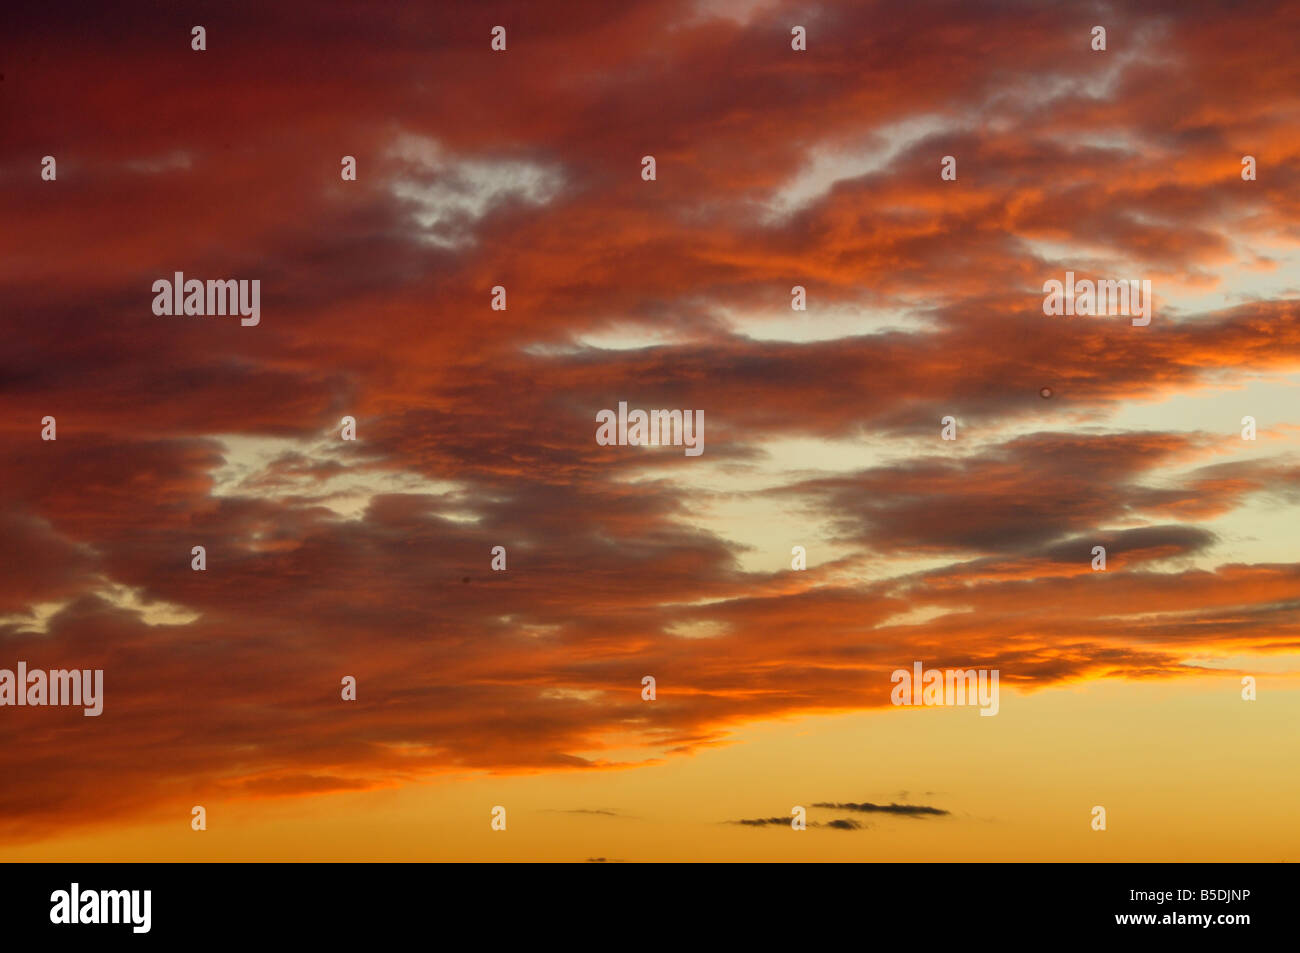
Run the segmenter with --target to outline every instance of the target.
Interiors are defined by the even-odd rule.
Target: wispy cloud
[[[862,813],[881,813],[917,817],[949,815],[949,811],[925,805],[909,805],[893,803],[886,805],[875,804],[868,802],[857,803],[849,802],[842,803],[824,802],[817,802],[813,806],[819,808],[852,811]]]

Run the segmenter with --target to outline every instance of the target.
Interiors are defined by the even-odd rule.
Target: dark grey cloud
[[[769,818],[740,819],[727,822],[728,823],[755,827],[789,825],[791,822],[791,817],[771,817]]]
[[[766,818],[740,819],[726,822],[726,823],[752,827],[777,827],[784,826],[789,827],[792,817],[770,817]],[[850,819],[835,819],[824,823],[816,821],[807,821],[807,828],[824,828],[838,830],[858,830],[864,827],[860,822]]]
[[[949,811],[925,805],[907,805],[892,803],[885,805],[874,804],[869,802],[856,803],[850,802],[841,803],[825,802],[817,802],[812,806],[819,808],[853,811],[863,813],[882,813],[909,816],[936,816],[949,815]]]

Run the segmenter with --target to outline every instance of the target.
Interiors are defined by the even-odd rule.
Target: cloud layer
[[[733,727],[766,716],[888,706],[889,672],[912,662],[1000,668],[1004,685],[1029,690],[1080,678],[1195,678],[1205,656],[1293,652],[1300,646],[1300,563],[1276,556],[1283,523],[1257,529],[1259,512],[1284,513],[1297,502],[1296,427],[1273,397],[1300,369],[1297,243],[1300,239],[1300,9],[1288,4],[1149,4],[1121,13],[1089,4],[955,3],[771,5],[728,16],[688,2],[513,4],[426,11],[395,3],[61,13],[46,6],[18,12],[0,85],[8,132],[0,146],[5,347],[0,350],[0,666],[104,668],[105,715],[26,707],[0,713],[0,837],[44,837],[69,825],[175,813],[205,796],[284,797],[397,785],[450,770],[533,771],[605,768],[666,758],[724,740]],[[1152,278],[1158,304],[1153,324],[1042,315],[1042,282],[1065,273]],[[595,444],[595,413],[626,399],[634,407],[703,408],[708,424],[705,455]],[[150,283],[174,272],[262,281],[262,321],[152,315]],[[1259,440],[1242,441],[1238,413],[1170,412],[1140,425],[1124,418],[1148,408],[1232,392],[1258,394]],[[1089,50],[1092,23],[1108,24],[1109,51]],[[789,50],[794,23],[809,27],[808,52]],[[899,805],[841,804],[843,811],[906,813]],[[488,49],[494,24],[507,24],[509,51]],[[791,546],[809,548],[809,570],[789,569]],[[939,440],[940,417],[958,418],[958,441]],[[206,53],[188,47],[194,22],[208,28]],[[941,156],[958,157],[957,181],[939,180]],[[358,420],[357,442],[338,439],[342,415]],[[507,547],[508,571],[489,569],[491,547]],[[1258,157],[1259,180],[1240,179],[1244,154]],[[339,179],[342,156],[357,157],[357,182]],[[807,288],[808,311],[790,311],[792,286]],[[44,154],[58,158],[57,181],[39,179]],[[340,701],[342,676],[357,677],[357,701]],[[39,439],[43,416],[57,418],[58,441]],[[659,680],[654,704],[640,699],[643,675]],[[1093,546],[1107,547],[1107,572],[1091,571]],[[507,311],[488,307],[495,285],[508,289]],[[207,571],[190,570],[194,545],[207,548]],[[645,154],[657,157],[657,181],[639,176]]]

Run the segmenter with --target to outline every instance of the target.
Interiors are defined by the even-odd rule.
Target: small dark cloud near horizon
[[[724,822],[730,824],[752,827],[789,826],[793,817],[771,817],[767,818],[741,819]],[[839,830],[859,830],[865,828],[860,822],[850,819],[835,819],[824,823],[815,821],[806,821],[807,828],[823,828]]]
[[[556,813],[576,814],[587,815],[598,815],[616,817],[626,817],[615,810],[607,809],[548,809],[547,812]]]
[[[818,808],[853,811],[861,813],[883,813],[917,817],[950,815],[949,811],[925,805],[911,805],[892,803],[885,805],[880,805],[867,802],[858,803],[848,802],[843,803],[821,802],[815,802],[812,807]]]

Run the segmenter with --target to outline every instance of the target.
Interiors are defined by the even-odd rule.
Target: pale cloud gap
[[[406,172],[389,185],[393,196],[414,206],[413,218],[422,231],[420,241],[449,250],[463,249],[474,244],[473,226],[494,210],[511,201],[537,206],[550,202],[564,185],[564,177],[559,169],[548,165],[517,159],[469,158],[452,155],[436,140],[404,133],[391,145],[389,156],[405,166]]]

